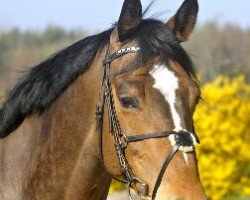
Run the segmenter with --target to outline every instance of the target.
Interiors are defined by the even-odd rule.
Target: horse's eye
[[[139,106],[139,101],[135,98],[137,97],[121,97],[120,99],[121,105],[125,108],[135,108]]]

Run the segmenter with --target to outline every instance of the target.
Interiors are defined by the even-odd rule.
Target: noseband
[[[104,106],[106,102],[108,112],[109,124],[109,132],[113,135],[115,143],[115,148],[123,176],[125,180],[117,180],[126,184],[127,184],[129,192],[129,199],[132,200],[131,196],[130,191],[131,184],[139,184],[141,187],[140,195],[144,197],[148,196],[148,185],[137,177],[134,174],[130,167],[125,155],[125,150],[130,143],[134,143],[139,142],[145,140],[159,138],[164,138],[168,137],[173,147],[167,157],[160,171],[153,190],[152,196],[152,200],[154,200],[156,196],[157,191],[159,187],[166,169],[170,163],[177,151],[189,152],[194,151],[195,145],[198,143],[196,135],[192,133],[185,130],[175,131],[164,131],[152,133],[135,135],[131,136],[127,135],[121,128],[116,112],[113,97],[109,71],[111,62],[120,57],[126,54],[133,53],[140,51],[140,47],[134,47],[122,49],[118,51],[111,54],[109,52],[109,46],[107,52],[105,58],[103,62],[103,73],[102,88],[100,94],[100,98],[96,110],[96,121],[97,123],[96,127],[99,134],[99,152],[100,160],[105,168],[103,157],[102,146],[102,132],[103,126]]]

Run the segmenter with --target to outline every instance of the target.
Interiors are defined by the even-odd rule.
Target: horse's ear
[[[184,42],[188,40],[191,34],[196,23],[197,17],[198,12],[199,8],[197,0],[185,0],[175,15],[167,22],[167,26],[171,29],[175,36],[180,42]]]
[[[139,24],[142,17],[142,6],[140,0],[125,0],[123,4],[123,7],[119,18],[118,25],[118,32],[119,40],[122,42],[130,37]]]

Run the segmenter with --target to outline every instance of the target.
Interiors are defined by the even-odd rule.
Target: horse
[[[152,18],[145,19],[140,0],[125,0],[117,23],[107,30],[98,34],[87,37],[79,41],[49,58],[40,64],[31,68],[17,83],[7,96],[0,111],[0,200],[81,200],[85,199],[96,200],[102,200],[107,198],[110,185],[113,178],[125,183],[129,190],[134,189],[138,195],[147,198],[161,200],[200,200],[207,199],[199,177],[195,148],[199,141],[194,129],[192,117],[196,106],[200,98],[200,90],[193,63],[181,44],[189,39],[197,19],[198,7],[198,0],[185,0],[175,14],[166,23]],[[131,199],[130,191],[127,198]]]

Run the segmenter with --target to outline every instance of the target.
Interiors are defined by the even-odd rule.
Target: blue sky
[[[109,27],[114,22],[118,19],[122,5],[123,0],[43,0],[0,0],[0,29],[5,30],[15,26],[19,27],[24,30],[31,29],[35,30],[44,28],[49,24],[54,24],[62,26],[69,29],[74,28],[83,28],[92,31],[102,30]],[[236,23],[245,28],[250,28],[250,0],[199,0],[200,7],[199,20],[200,24],[210,20],[216,20],[220,23],[230,22],[231,23]],[[174,14],[183,1],[184,0],[158,0],[153,7],[149,15],[152,15],[161,12],[166,11],[164,15],[160,16],[160,19],[166,19]],[[151,0],[142,0],[144,8]]]

